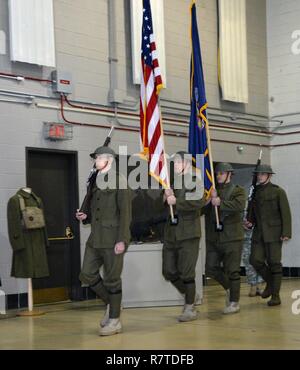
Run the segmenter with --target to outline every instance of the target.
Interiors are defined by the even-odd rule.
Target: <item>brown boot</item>
[[[281,273],[273,273],[272,278],[272,282],[271,287],[272,285],[272,297],[270,301],[268,301],[268,306],[276,306],[281,304],[281,302],[279,294],[281,285],[282,275]]]
[[[249,297],[255,297],[257,293],[257,285],[251,285],[250,288],[250,290],[248,294]]]
[[[273,294],[271,300],[267,302],[268,306],[276,306],[281,304],[281,300],[279,294]]]
[[[262,298],[264,299],[268,298],[272,295],[271,284],[269,283],[268,282],[264,290],[261,295]]]

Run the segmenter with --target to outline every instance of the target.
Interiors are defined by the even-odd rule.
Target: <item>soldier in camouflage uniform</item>
[[[240,308],[239,304],[240,292],[240,266],[244,232],[242,221],[242,215],[245,208],[246,198],[246,192],[241,186],[231,184],[231,177],[233,173],[233,167],[228,163],[219,163],[215,169],[217,180],[216,191],[212,191],[211,203],[204,208],[206,228],[206,275],[213,278],[222,285],[226,292],[226,304],[223,313],[228,314],[239,312]],[[220,220],[223,225],[223,231],[216,231],[215,205],[219,207]]]
[[[89,285],[90,287],[107,305],[106,313],[103,319],[100,323],[99,335],[111,335],[121,332],[122,328],[120,318],[120,311],[122,295],[122,287],[121,276],[123,265],[124,254],[128,247],[130,239],[131,207],[131,192],[128,188],[126,179],[114,170],[113,166],[115,158],[115,152],[107,146],[98,148],[90,156],[95,159],[96,169],[99,170],[96,183],[93,189],[90,211],[88,215],[78,211],[76,214],[77,219],[86,223],[91,222],[91,233],[86,244],[86,247],[82,269],[79,277],[82,282]],[[100,275],[99,270],[103,265],[104,273],[103,280]]]
[[[171,225],[169,219],[165,226],[163,252],[163,274],[166,280],[171,282],[180,293],[184,295],[185,303],[182,313],[177,319],[181,322],[191,321],[197,319],[197,312],[194,306],[196,289],[195,282],[195,272],[199,251],[199,244],[201,235],[200,212],[206,201],[203,195],[203,186],[195,176],[191,174],[192,166],[188,152],[180,151],[173,156],[174,160],[174,180],[173,189],[169,189],[165,190],[164,200],[166,204],[174,206],[174,211],[178,218],[178,225]]]
[[[282,243],[291,238],[291,214],[288,200],[285,191],[277,185],[271,183],[271,177],[274,173],[270,165],[261,164],[256,168],[255,173],[257,173],[258,183],[255,195],[255,205],[254,209],[255,223],[253,226],[250,222],[245,222],[246,226],[250,228],[254,226],[252,240],[252,246],[250,262],[259,274],[263,277],[267,284],[266,288],[262,294],[262,298],[267,298],[271,296],[271,300],[267,302],[269,306],[281,305],[280,295],[279,295],[282,277],[282,265],[281,261],[282,255]]]

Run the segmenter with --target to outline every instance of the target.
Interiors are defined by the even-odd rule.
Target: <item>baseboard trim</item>
[[[283,277],[300,277],[300,267],[283,267]],[[241,276],[246,276],[245,267],[243,267],[245,266],[241,267],[241,273],[240,271]]]
[[[300,277],[300,267],[283,267],[283,276],[286,277]]]
[[[6,308],[7,310],[14,309],[20,309],[28,307],[28,294],[26,293],[21,293],[17,294],[10,294],[6,295]],[[76,289],[73,289],[72,294],[72,301],[82,301],[87,300],[96,299],[96,295],[90,288],[86,287],[81,288],[81,287]]]

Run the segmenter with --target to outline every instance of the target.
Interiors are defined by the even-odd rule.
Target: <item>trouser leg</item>
[[[223,255],[220,250],[217,249],[217,247],[216,243],[214,243],[207,241],[206,244],[206,265],[205,269],[206,273],[207,276],[212,278],[222,285],[222,286],[225,290],[229,289],[229,282],[228,278],[225,274],[224,270],[221,266],[221,262],[223,259]]]
[[[165,242],[163,247],[162,262],[163,263],[162,270],[163,275],[166,280],[171,282],[174,287],[182,294],[186,294],[186,287],[184,283],[179,275],[178,266],[178,251],[176,247],[176,243]]]
[[[227,243],[222,246],[224,249],[224,260],[223,260],[225,272],[229,279],[230,299],[231,302],[239,302],[240,296],[240,268],[242,249],[242,241],[234,241],[236,242]]]
[[[196,286],[195,282],[196,270],[196,266],[198,258],[199,252],[199,246],[200,238],[195,238],[187,240],[179,242],[178,255],[178,269],[180,277],[184,284],[185,288],[185,303],[189,305],[195,303]]]
[[[109,296],[108,292],[103,283],[103,281],[99,273],[99,269],[103,264],[103,258],[101,254],[101,250],[93,248],[87,244],[84,257],[83,264],[81,272],[79,276],[80,281],[86,284],[88,284],[91,289],[95,292],[97,296],[103,300],[106,304],[109,303]]]
[[[99,281],[95,284],[90,286],[90,287],[96,294],[99,297],[103,300],[105,304],[108,304],[109,302],[109,294],[106,288],[104,287],[102,278],[101,278],[99,274]]]
[[[250,259],[250,263],[266,282],[269,285],[271,285],[272,275],[271,277],[271,272],[269,266],[267,266],[266,261],[267,254],[266,252],[266,248],[262,240],[252,240],[251,252]]]
[[[175,288],[182,294],[186,294],[186,286],[185,284],[179,276],[176,280],[170,280],[170,281]]]
[[[281,261],[282,253],[282,242],[274,242],[272,243],[267,243],[266,246],[267,261],[271,274],[271,289],[272,295],[279,295],[280,290],[281,286],[282,276],[282,265]]]

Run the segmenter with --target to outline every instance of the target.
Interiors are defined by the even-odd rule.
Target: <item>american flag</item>
[[[150,0],[143,0],[142,44],[141,57],[142,72],[141,79],[140,102],[140,128],[141,134],[142,152],[149,162],[150,174],[165,187],[168,187],[168,174],[165,160],[165,156],[163,134],[161,123],[160,110],[158,96],[163,85],[162,78],[159,66],[157,53],[153,29]]]

